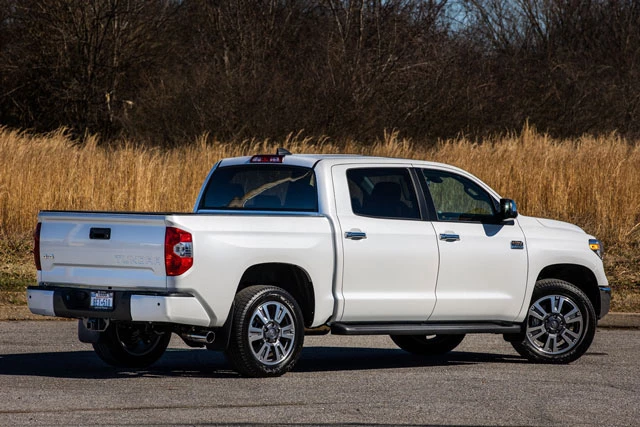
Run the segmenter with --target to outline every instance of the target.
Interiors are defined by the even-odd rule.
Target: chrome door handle
[[[460,240],[460,236],[457,234],[441,233],[439,236],[440,240],[446,241],[449,242],[459,241]]]
[[[348,239],[355,240],[359,240],[366,239],[367,237],[365,232],[357,231],[349,231],[345,232],[345,238]]]

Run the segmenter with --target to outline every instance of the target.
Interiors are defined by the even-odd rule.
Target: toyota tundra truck
[[[277,376],[291,370],[300,355],[305,334],[322,332],[340,335],[388,335],[403,350],[426,357],[452,351],[468,333],[502,334],[518,353],[530,361],[561,364],[577,360],[591,346],[598,320],[610,310],[610,288],[602,266],[602,243],[576,226],[563,222],[519,215],[513,200],[503,198],[478,178],[451,165],[416,160],[345,155],[294,155],[280,148],[277,154],[223,159],[214,165],[200,191],[192,213],[136,213],[40,211],[33,245],[38,284],[27,288],[29,310],[36,314],[78,319],[79,341],[90,343],[101,360],[116,367],[143,368],[159,360],[175,333],[189,346],[223,351],[239,374],[252,377]]]

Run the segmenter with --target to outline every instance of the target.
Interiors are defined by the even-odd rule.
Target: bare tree
[[[50,128],[59,125],[69,126],[78,132],[95,131],[111,134],[118,129],[117,121],[122,118],[131,103],[132,93],[135,89],[135,72],[156,64],[161,55],[156,48],[156,39],[174,8],[169,2],[148,2],[140,0],[23,0],[11,2],[11,27],[20,37],[2,50],[3,75],[9,75],[20,89],[12,94],[4,94],[4,103],[13,103],[23,116],[37,128]]]
[[[79,135],[95,131],[106,137],[128,136],[164,144],[176,144],[207,131],[224,139],[281,138],[292,132],[373,141],[391,128],[405,135],[427,140],[464,133],[479,136],[520,129],[525,120],[558,136],[617,131],[626,135],[640,135],[640,75],[640,2],[625,0],[261,0],[0,0],[0,124],[46,131],[66,125]]]

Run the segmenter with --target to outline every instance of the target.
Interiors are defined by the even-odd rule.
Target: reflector
[[[41,270],[40,249],[40,242],[41,226],[42,226],[41,222],[38,222],[36,228],[34,232],[34,246],[33,248],[34,260],[36,267],[36,269],[40,271]]]

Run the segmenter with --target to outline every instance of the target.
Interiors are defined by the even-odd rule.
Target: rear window
[[[215,170],[208,183],[200,209],[258,210],[277,211],[295,211],[316,212],[318,208],[317,192],[315,176],[313,170],[308,168],[279,165],[243,165],[237,166],[222,167]]]

